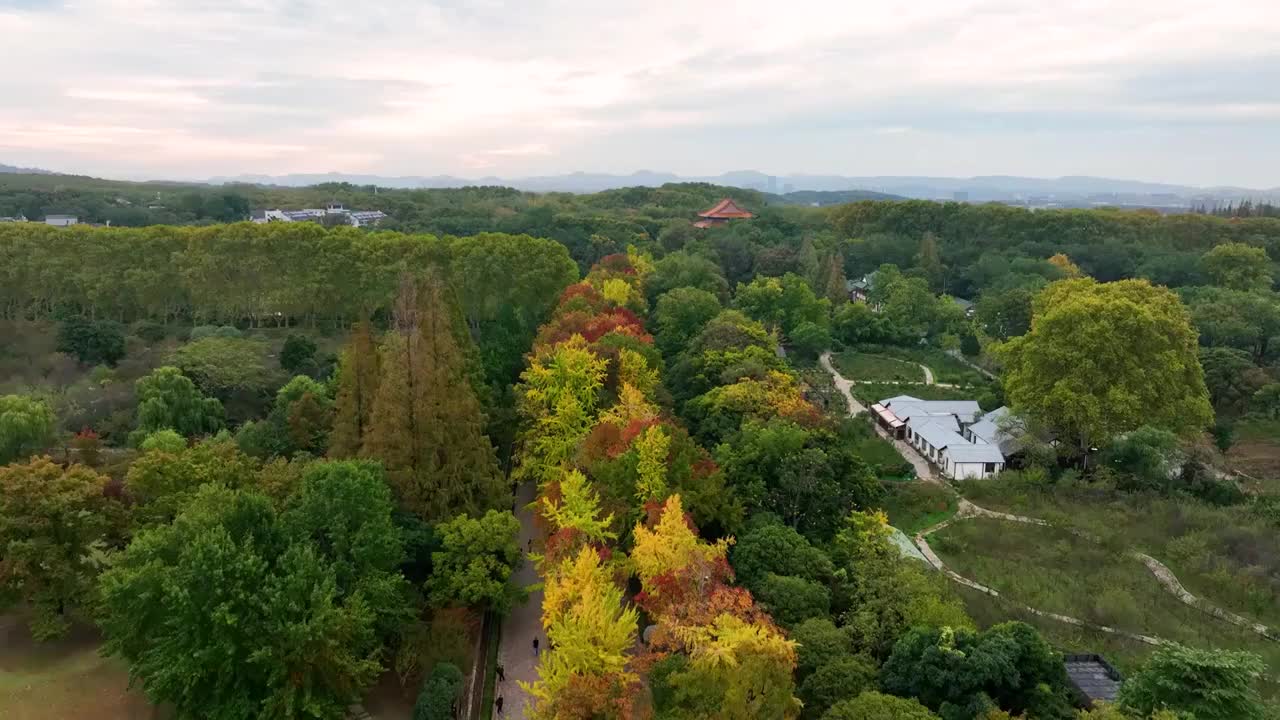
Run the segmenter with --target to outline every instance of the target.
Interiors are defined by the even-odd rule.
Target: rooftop
[[[1099,654],[1069,654],[1064,656],[1064,664],[1068,678],[1075,690],[1081,705],[1090,706],[1096,701],[1113,702],[1117,696],[1122,679],[1118,671]]]
[[[752,213],[741,208],[731,198],[724,198],[712,208],[699,214],[700,217],[707,218],[730,219],[748,219],[754,217]]]

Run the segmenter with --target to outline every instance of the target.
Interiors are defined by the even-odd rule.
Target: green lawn
[[[868,404],[899,395],[907,395],[924,400],[973,400],[978,399],[979,391],[971,389],[949,388],[919,384],[911,384],[897,385],[873,383],[853,384],[851,390],[856,397]]]
[[[923,364],[929,367],[938,383],[962,385],[982,385],[989,381],[979,372],[958,359],[935,347],[925,346],[900,347],[896,346],[867,345],[858,347],[859,354],[866,354],[897,359],[908,362]]]
[[[967,519],[930,536],[930,544],[947,565],[960,574],[1001,592],[1006,600],[1137,633],[1148,634],[1194,646],[1249,650],[1262,656],[1274,673],[1280,666],[1280,644],[1221,621],[1182,603],[1166,591],[1142,564],[1118,551],[1064,531],[990,519]]]
[[[97,720],[151,720],[162,716],[148,702],[139,688],[129,689],[127,669],[121,660],[103,657],[98,653],[99,639],[95,630],[87,626],[76,626],[67,638],[43,643],[34,642],[27,630],[24,618],[14,613],[0,616],[0,718],[7,720],[62,720],[66,718],[93,718]]]
[[[920,383],[924,382],[924,374],[920,367],[914,363],[882,355],[860,352],[847,351],[832,355],[833,365],[845,378],[857,382],[901,382]]]
[[[920,531],[938,524],[954,515],[957,509],[957,499],[955,494],[944,487],[936,484],[923,482],[909,482],[905,483],[886,483],[886,493],[882,506],[888,515],[890,524],[911,536]]]

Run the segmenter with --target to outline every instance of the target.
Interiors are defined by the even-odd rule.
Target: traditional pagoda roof
[[[753,213],[747,211],[738,206],[731,198],[724,198],[712,208],[699,214],[700,217],[707,218],[730,219],[748,219],[754,217]]]

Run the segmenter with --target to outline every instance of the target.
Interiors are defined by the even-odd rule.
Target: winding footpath
[[[936,475],[933,468],[913,447],[884,433],[879,426],[875,425],[876,433],[891,442],[912,465],[921,480],[942,486],[957,496],[957,512],[951,518],[918,532],[913,539],[918,548],[935,568],[957,583],[994,597],[1001,598],[1000,592],[962,576],[947,567],[928,544],[927,537],[962,519],[982,517],[1045,527],[1054,527],[1045,520],[990,510],[976,505],[959,495],[947,482]],[[1219,607],[1187,591],[1169,568],[1149,555],[1131,549],[1128,554],[1148,568],[1163,588],[1182,602],[1220,620],[1248,630],[1273,641],[1280,641],[1280,631]],[[1158,637],[1134,633],[1023,605],[1011,603],[1022,611],[1068,624],[1100,631],[1153,645],[1160,645],[1169,642]],[[855,383],[843,377],[831,364],[829,351],[820,356],[820,363],[832,376],[835,386],[845,397],[850,409],[850,417],[856,417],[868,410],[852,396],[851,386]],[[1087,537],[1080,532],[1068,529],[1075,534]]]

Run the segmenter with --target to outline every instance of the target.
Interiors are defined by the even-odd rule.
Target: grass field
[[[962,385],[983,385],[988,380],[980,373],[961,361],[938,348],[922,346],[908,347],[869,345],[858,347],[859,354],[863,354],[921,364],[928,366],[935,376],[935,381],[939,383]]]
[[[1235,442],[1227,454],[1228,463],[1231,468],[1244,473],[1258,481],[1258,490],[1274,494],[1280,494],[1280,420],[1247,420],[1237,424]]]
[[[898,528],[910,536],[924,529],[940,523],[954,515],[957,510],[957,500],[955,495],[946,488],[936,484],[922,482],[886,483],[886,495],[882,506],[888,515],[890,524]]]
[[[7,720],[63,720],[69,718],[92,718],[96,720],[150,720],[164,716],[149,704],[140,689],[129,690],[127,669],[122,661],[101,657],[98,653],[99,639],[95,630],[87,626],[76,626],[66,639],[39,644],[30,637],[23,617],[15,613],[0,616],[0,718]]]
[[[1142,564],[1119,551],[1060,530],[990,519],[968,519],[931,535],[929,544],[954,571],[1003,593],[1007,600],[1136,633],[1148,634],[1194,646],[1247,650],[1261,655],[1270,668],[1272,678],[1280,665],[1280,644],[1223,622],[1182,603],[1164,589]]]
[[[1078,529],[1099,537],[1108,547],[1136,549],[1151,554],[1172,569],[1187,590],[1220,606],[1272,626],[1280,626],[1280,532],[1246,505],[1218,507],[1187,498],[1169,498],[1156,495],[1119,493],[1104,487],[1067,483],[1052,488],[1013,472],[994,479],[964,482],[960,488],[967,498],[982,506],[1044,519],[1058,526]]]
[[[975,390],[959,388],[949,388],[919,384],[899,385],[872,383],[859,383],[853,385],[851,389],[855,397],[868,404],[899,395],[908,395],[924,400],[970,400],[978,398]]]
[[[832,355],[833,366],[846,378],[858,382],[899,382],[922,383],[925,379],[922,369],[915,363],[878,354],[848,351]]]

